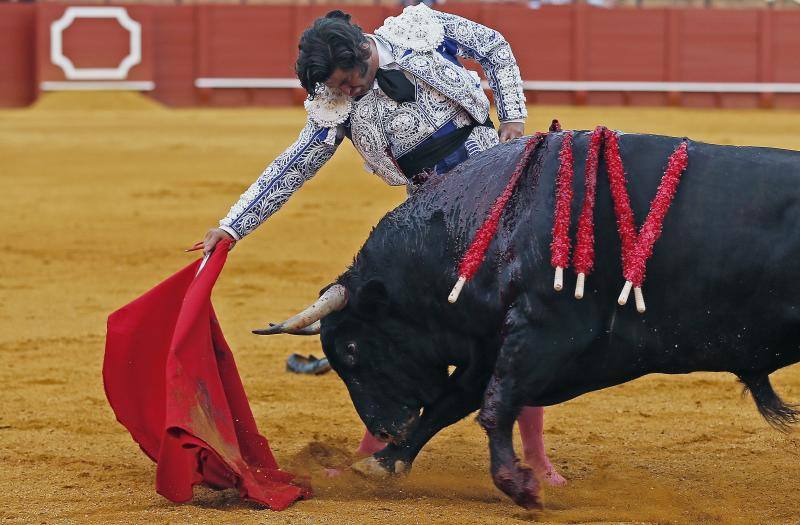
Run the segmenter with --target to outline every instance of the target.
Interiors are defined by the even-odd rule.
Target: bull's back
[[[519,278],[534,303],[557,323],[569,318],[578,331],[597,335],[586,344],[595,350],[612,349],[621,360],[630,359],[633,352],[657,352],[648,371],[686,371],[697,369],[767,368],[796,361],[800,334],[800,280],[795,279],[795,263],[800,256],[800,152],[766,148],[721,146],[689,141],[687,166],[648,265],[644,288],[648,309],[642,317],[631,306],[619,307],[615,302],[623,281],[614,208],[604,160],[598,167],[595,213],[595,269],[588,281],[586,299],[576,302],[570,291],[560,294],[553,292],[550,253],[558,154],[563,134],[551,134],[539,149],[530,168],[519,181],[482,268],[471,287],[497,287],[501,293]],[[439,210],[449,246],[444,264],[454,268],[492,204],[508,183],[524,147],[524,140],[496,147],[424,188],[405,205],[429,219]],[[627,187],[637,227],[644,221],[671,154],[680,143],[680,138],[622,133],[619,143],[628,182]],[[578,131],[573,138],[574,170],[571,237],[574,245],[576,224],[584,198],[584,169],[590,133]],[[760,359],[752,359],[755,347],[764,348]]]

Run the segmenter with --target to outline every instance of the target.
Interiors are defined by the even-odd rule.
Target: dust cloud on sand
[[[573,400],[546,411],[546,444],[553,460],[569,481],[567,488],[545,490],[545,510],[530,513],[515,506],[494,488],[489,477],[486,439],[472,416],[440,433],[420,455],[409,478],[377,486],[348,472],[328,479],[322,469],[349,463],[363,429],[337,376],[299,377],[284,373],[284,358],[292,352],[321,354],[316,338],[256,337],[249,330],[296,313],[346,267],[379,217],[405,197],[402,188],[389,188],[366,172],[349,144],[278,214],[235,248],[215,290],[214,305],[235,357],[256,418],[282,466],[310,478],[317,496],[277,514],[239,500],[234,491],[216,492],[199,487],[191,504],[174,505],[154,493],[154,467],[116,421],[106,401],[100,375],[107,315],[197,257],[181,251],[203,236],[272,158],[294,139],[304,119],[302,109],[165,109],[138,95],[61,94],[46,97],[31,109],[0,111],[0,179],[4,225],[0,269],[0,523],[97,524],[104,523],[321,523],[654,523],[797,524],[800,520],[800,434],[780,435],[765,424],[732,376],[725,375],[653,376]],[[800,148],[800,113],[626,108],[532,107],[527,132],[545,128],[557,116],[566,128],[589,129],[600,123],[619,129],[676,135],[712,142]],[[773,375],[776,388],[787,401],[800,402],[800,368],[795,366]]]

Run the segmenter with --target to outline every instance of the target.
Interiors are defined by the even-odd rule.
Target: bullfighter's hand
[[[235,241],[231,235],[225,231],[219,228],[211,228],[206,234],[202,242],[203,246],[204,255],[211,253],[218,242],[228,239],[233,241],[230,246],[231,249],[235,245]]]
[[[500,124],[499,132],[499,139],[501,143],[520,137],[524,134],[524,123],[520,122],[504,122]]]

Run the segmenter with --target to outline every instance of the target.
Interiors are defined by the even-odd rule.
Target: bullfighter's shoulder
[[[313,98],[307,99],[304,104],[310,120],[315,124],[324,128],[332,128],[342,124],[347,121],[352,110],[352,98],[335,89],[331,89],[324,85],[320,85]]]
[[[385,20],[383,25],[376,30],[375,34],[381,37],[394,46],[414,51],[421,52],[434,51],[445,39],[445,28],[436,17],[433,11],[423,3],[418,5],[406,7],[401,14],[395,17],[389,17]]]

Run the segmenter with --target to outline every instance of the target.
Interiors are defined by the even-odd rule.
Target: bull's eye
[[[355,366],[356,362],[356,356],[357,346],[355,342],[351,341],[345,344],[345,350],[343,353],[343,361],[346,365],[351,367]]]

